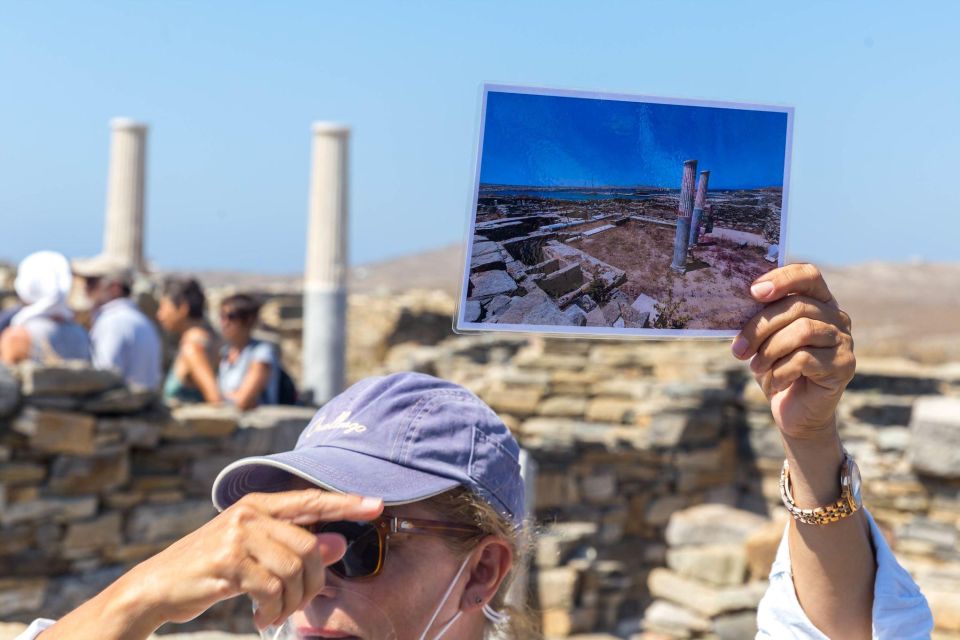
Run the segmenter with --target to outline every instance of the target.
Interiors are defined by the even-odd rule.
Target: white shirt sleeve
[[[35,620],[20,634],[12,640],[34,640],[40,633],[53,625],[57,621],[43,618]]]
[[[872,639],[877,640],[911,640],[929,639],[933,628],[932,614],[925,598],[911,576],[897,561],[870,513],[864,509],[870,528],[877,564],[872,615]],[[758,627],[757,640],[792,638],[807,640],[830,640],[807,617],[799,603],[794,586],[786,528],[771,569],[769,587],[758,607],[757,621]]]

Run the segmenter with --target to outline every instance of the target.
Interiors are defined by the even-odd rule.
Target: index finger
[[[831,305],[836,305],[835,299],[827,286],[819,269],[811,264],[791,264],[771,271],[754,281],[750,288],[751,294],[756,300],[763,302],[772,302],[790,295],[803,295]]]
[[[295,524],[302,525],[323,521],[356,520],[361,521],[375,519],[383,510],[383,499],[349,494],[340,494],[311,488],[275,493],[249,493],[241,499],[248,504],[276,518],[290,521]]]

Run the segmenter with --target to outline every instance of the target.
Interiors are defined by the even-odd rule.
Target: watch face
[[[861,477],[859,469],[855,462],[851,459],[850,463],[851,471],[851,492],[855,501],[858,506],[862,504],[861,493]]]

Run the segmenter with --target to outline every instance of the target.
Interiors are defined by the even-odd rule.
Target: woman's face
[[[221,333],[225,341],[230,344],[241,346],[249,341],[252,327],[248,321],[240,317],[235,310],[228,307],[221,307],[220,314],[220,321]]]
[[[438,607],[439,611],[425,638],[432,640],[460,609],[463,587],[469,577],[465,570],[445,603],[444,596],[466,557],[455,553],[442,538],[430,535],[392,535],[388,543],[388,548],[381,572],[372,578],[347,580],[338,577],[328,570],[326,574],[327,586],[305,609],[298,610],[290,619],[302,638],[343,638],[369,640],[418,640]],[[416,518],[436,520],[443,519],[420,503],[385,508],[384,514]],[[468,632],[472,623],[461,617],[442,637],[463,639],[481,636],[478,631]],[[472,627],[482,630],[482,625],[473,620]]]
[[[181,332],[185,328],[189,314],[188,304],[184,303],[177,305],[167,296],[161,297],[156,315],[158,321],[165,331],[173,333]]]

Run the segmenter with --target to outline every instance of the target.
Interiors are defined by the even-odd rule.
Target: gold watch
[[[861,477],[858,466],[850,455],[844,451],[844,459],[841,467],[840,476],[841,497],[835,502],[827,505],[811,509],[802,509],[796,506],[792,494],[790,482],[788,460],[784,460],[780,478],[780,491],[782,500],[789,513],[798,521],[807,524],[825,525],[839,520],[853,514],[862,507],[861,488]]]

